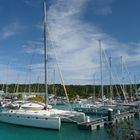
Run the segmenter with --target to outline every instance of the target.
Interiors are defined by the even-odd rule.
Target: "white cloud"
[[[22,46],[25,52],[30,54],[31,53],[43,54],[43,42],[39,41],[28,41],[27,43]]]
[[[1,76],[0,82],[3,83],[11,83],[18,82],[18,77],[19,75],[18,74],[20,73],[20,78],[23,80],[25,76],[25,73],[21,71],[16,70],[16,69],[9,64],[5,65],[7,64],[0,64],[0,78]]]
[[[109,38],[110,37],[106,34],[99,31],[101,30],[96,26],[92,26],[92,27],[87,24],[80,21],[78,17],[80,16],[83,9],[86,3],[86,0],[68,1],[65,2],[64,0],[58,0],[56,4],[51,7],[50,7],[48,15],[49,19],[49,24],[51,35],[51,39],[53,38],[57,47],[57,53],[58,57],[62,70],[64,74],[64,78],[68,84],[70,82],[77,77],[77,81],[78,79],[86,79],[92,76],[92,74],[97,72],[99,67],[99,55],[98,40],[100,39],[105,40]],[[109,48],[109,46],[104,44],[104,48]],[[86,81],[82,80],[81,81],[82,84]]]
[[[19,84],[23,83],[24,84],[28,84],[30,81],[30,76],[31,78],[31,83],[39,82],[43,82],[44,80],[44,76],[42,66],[40,64],[32,65],[31,64],[31,69],[29,69],[29,65],[27,68],[27,66],[19,65],[13,65],[13,63],[9,64],[0,64],[0,78],[1,76],[0,82],[4,84],[10,84],[15,83]]]
[[[100,28],[93,24],[92,27],[85,22],[80,20],[80,16],[82,16],[83,9],[85,8],[87,0],[57,0],[55,4],[51,5],[48,12],[48,22],[49,26],[50,38],[55,45],[57,54],[58,61],[60,65],[65,80],[67,84],[73,83],[76,84],[92,83],[92,76],[95,72],[99,80],[99,53],[98,40],[101,39],[102,41],[102,45],[107,54],[112,56],[112,57],[116,58],[114,63],[116,64],[120,63],[119,57],[122,55],[126,62],[127,60],[130,64],[135,62],[139,63],[140,56],[139,54],[140,50],[137,49],[139,44],[138,42],[137,44],[133,43],[125,44],[112,37],[108,34],[104,33]],[[112,0],[107,0],[106,2],[102,0],[95,0],[91,2],[93,2],[93,6],[98,5],[100,6],[96,9],[99,14],[103,14],[105,15],[113,13],[111,9]],[[107,68],[107,62],[104,66],[104,74],[106,74]],[[40,52],[40,48],[37,47],[37,51],[33,50],[37,52],[42,55],[42,51]],[[103,78],[107,79],[108,74]],[[34,51],[29,49],[28,52]]]
[[[14,36],[18,34],[19,32],[20,34],[20,32],[24,27],[20,24],[17,22],[10,24],[2,28],[0,34],[0,39],[3,40],[1,39],[6,39],[12,36]]]

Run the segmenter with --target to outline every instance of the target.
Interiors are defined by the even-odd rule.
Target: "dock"
[[[107,117],[101,118],[97,120],[93,120],[88,122],[79,123],[78,126],[79,129],[85,130],[89,130],[91,131],[105,126],[106,125],[110,125],[114,124],[115,126],[115,123],[122,122],[120,121],[128,120],[135,117],[135,113],[133,112],[124,112],[119,114],[113,115],[110,117],[110,115]]]
[[[87,130],[95,130],[96,129],[104,126],[104,120],[102,119],[98,119],[100,120],[94,120],[89,122],[85,122],[78,124],[78,128],[80,129]]]

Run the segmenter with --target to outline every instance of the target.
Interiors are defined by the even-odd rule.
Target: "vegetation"
[[[66,85],[66,87],[68,94],[69,98],[72,99],[76,97],[76,95],[78,95],[82,98],[86,98],[92,96],[93,96],[93,93],[95,87],[95,96],[98,97],[96,98],[101,97],[101,89],[100,85],[94,85],[96,86],[90,85]],[[29,92],[29,85],[27,84],[21,84],[17,85],[15,84],[12,84],[8,85],[0,85],[0,89],[4,91],[6,94],[6,92],[11,94],[17,92]],[[60,96],[65,96],[63,88],[64,87],[60,84],[57,84],[53,85],[49,85],[48,87],[49,93],[54,94]],[[39,93],[44,92],[44,84],[41,84],[35,83],[30,85],[30,90],[31,92],[35,92]],[[122,92],[121,86],[119,85],[113,85],[113,96],[116,97],[117,97],[118,93],[121,97],[123,95]],[[136,91],[134,90],[136,90],[135,85],[129,85],[125,85],[125,91],[130,95],[134,94]],[[111,96],[110,95],[110,89],[109,85],[105,85],[104,88],[104,95],[107,97]],[[138,88],[139,86],[140,85],[136,85]]]
[[[122,122],[120,122],[116,124],[108,126],[107,127],[107,133],[112,139],[113,140],[140,140],[140,132],[134,129],[133,122],[133,120],[129,119],[131,120],[126,120]]]
[[[40,96],[36,96],[38,97],[33,97],[29,98],[29,102],[30,101],[43,102],[44,100],[44,98]]]

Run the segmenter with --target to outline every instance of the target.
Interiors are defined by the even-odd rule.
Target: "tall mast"
[[[54,67],[53,74],[53,79],[54,77],[53,82],[53,93],[55,96],[55,69]]]
[[[121,60],[121,66],[122,78],[121,76],[122,80],[122,89],[123,95],[126,101],[125,89],[124,84],[124,74],[123,76],[124,72],[123,62],[123,58],[124,57],[120,56]]]
[[[44,0],[44,71],[45,77],[44,82],[45,80],[45,100],[46,110],[48,106],[48,91],[47,78],[48,80],[47,73],[47,47],[48,41],[46,33],[47,33],[47,17],[46,10],[47,10],[46,6],[46,2]]]
[[[95,74],[93,74],[93,97],[95,103]]]
[[[6,77],[6,91],[5,91],[7,95],[8,91],[8,83],[9,71],[9,63],[7,64]]]
[[[29,67],[29,96],[31,93],[31,64]]]
[[[109,63],[110,75],[110,101],[113,95],[112,84],[112,59],[110,55],[109,59]]]
[[[99,44],[100,54],[100,71],[101,85],[101,93],[102,103],[103,101],[103,78],[102,74],[103,76],[102,65],[102,51],[101,44],[101,40],[99,40]]]
[[[124,92],[124,78],[123,74],[124,74],[123,62],[123,58],[124,57],[120,56],[121,60],[121,66],[122,78],[122,86]]]

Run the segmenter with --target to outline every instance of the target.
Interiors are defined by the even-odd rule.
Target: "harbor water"
[[[102,140],[104,139],[109,140],[113,140],[113,138],[108,134],[106,129],[105,127],[92,131],[83,130],[79,130],[76,124],[64,123],[62,123],[61,129],[58,131],[43,129],[27,127],[12,125],[13,124],[0,123],[0,139],[9,140],[30,140]],[[133,118],[132,120],[134,125],[136,129],[140,129],[140,120],[139,118],[135,119]]]

